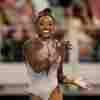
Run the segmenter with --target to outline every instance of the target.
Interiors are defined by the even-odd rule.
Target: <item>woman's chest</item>
[[[58,56],[61,56],[59,52],[58,51],[56,42],[52,41],[41,41],[41,45],[42,45],[40,49],[38,51],[37,49],[36,55],[38,60],[41,61],[47,60],[48,61],[51,63],[55,61],[60,57]]]

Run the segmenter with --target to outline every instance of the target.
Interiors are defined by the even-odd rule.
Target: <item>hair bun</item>
[[[52,12],[50,8],[45,8],[45,9],[39,12],[39,16],[41,16],[52,15]]]

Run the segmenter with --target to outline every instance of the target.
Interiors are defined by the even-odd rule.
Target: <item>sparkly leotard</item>
[[[28,74],[30,78],[30,83],[29,87],[27,91],[31,93],[41,97],[44,100],[48,100],[49,97],[51,93],[56,87],[58,85],[57,76],[57,72],[60,65],[60,63],[62,59],[62,58],[58,49],[59,49],[60,45],[57,41],[58,40],[46,39],[48,40],[37,39],[33,39],[35,40],[30,40],[26,42],[24,47],[26,48],[25,51],[26,49],[25,53],[27,61],[27,66],[28,64],[27,68]]]

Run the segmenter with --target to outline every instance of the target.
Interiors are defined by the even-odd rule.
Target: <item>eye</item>
[[[39,24],[42,26],[45,24],[41,23]]]
[[[54,24],[50,23],[48,24],[51,26]]]

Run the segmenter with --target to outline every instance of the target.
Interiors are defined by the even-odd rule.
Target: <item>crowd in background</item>
[[[31,3],[23,2],[23,5],[18,6],[18,5],[15,0],[15,3],[14,0],[6,0],[4,1],[0,1],[0,39],[1,37],[0,42],[1,40],[0,45],[0,60],[3,61],[11,62],[14,61],[21,61],[25,60],[23,58],[22,48],[24,41],[33,36],[32,29],[32,17],[31,19],[32,14],[32,10],[30,4]]]
[[[34,8],[34,0],[0,0],[0,60],[2,61],[13,62],[11,61],[20,62],[24,60],[24,59],[22,51],[23,45],[24,42],[28,39],[32,38],[34,35],[34,27],[33,23],[36,11]],[[81,7],[81,3],[80,0],[75,0],[73,1],[78,1],[78,3],[76,2],[71,2],[74,0],[69,0],[65,3],[60,0],[43,0],[45,1],[49,4],[55,15],[56,19],[58,22],[58,28],[64,29],[66,30],[66,33],[74,33],[76,37],[76,34],[79,34],[78,36],[83,37],[79,39],[78,44],[79,47],[75,47],[79,49],[78,55],[79,57],[79,61],[84,62],[95,62],[100,61],[100,39],[98,33],[99,35],[100,30],[93,31],[87,32],[89,31],[84,31],[83,33],[83,28],[78,26],[82,26],[82,24],[77,24],[79,21],[80,18],[82,22],[83,20],[83,24],[86,25],[88,22],[88,16],[85,12],[88,10],[86,9],[82,9],[86,7],[85,6]],[[72,21],[72,24],[69,24],[68,20],[71,19],[70,21]],[[80,36],[80,31],[79,33],[80,28],[81,30],[82,35]],[[90,13],[89,14],[90,19],[92,18]],[[73,11],[73,3],[75,8]],[[75,27],[71,27],[74,25],[75,23]],[[74,30],[73,32],[68,30]],[[89,27],[92,27],[91,24]],[[98,35],[93,35],[93,34],[97,34]],[[89,32],[89,35],[85,35],[88,34]],[[72,39],[71,37],[69,40]],[[88,40],[89,42],[85,41]],[[71,20],[74,19],[76,20]],[[67,22],[67,26],[66,24]],[[88,25],[86,26],[88,27]],[[67,35],[66,37],[68,37]],[[74,45],[73,43],[72,45]],[[85,17],[82,17],[83,16]],[[79,31],[76,31],[77,30]]]

